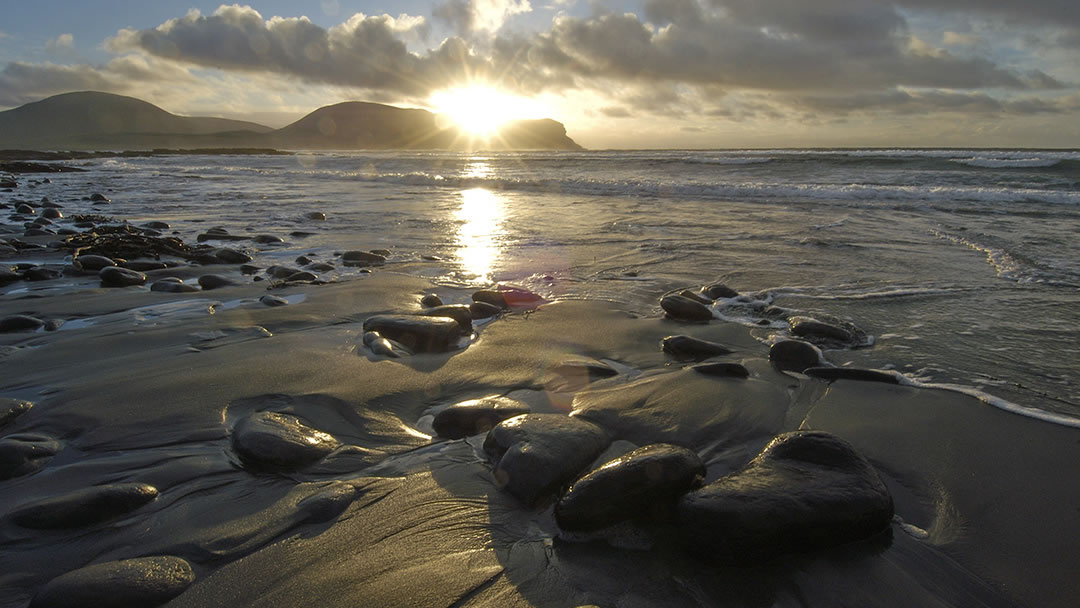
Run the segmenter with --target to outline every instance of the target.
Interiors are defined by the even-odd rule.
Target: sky
[[[352,99],[436,110],[446,92],[473,85],[496,89],[527,118],[545,116],[564,122],[571,137],[588,148],[686,148],[911,146],[1080,147],[1080,6],[1073,0],[404,0],[255,1],[248,4],[138,0],[39,0],[5,8],[0,25],[0,110],[68,91],[99,90],[138,97],[174,113],[249,119],[278,128],[319,107]]]

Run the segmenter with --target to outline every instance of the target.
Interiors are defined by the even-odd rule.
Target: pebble
[[[710,299],[715,300],[719,298],[733,298],[739,295],[737,291],[721,283],[715,283],[702,288],[701,293]]]
[[[188,293],[200,291],[199,288],[193,285],[186,284],[179,280],[168,280],[171,278],[164,278],[157,281],[150,285],[150,290],[154,292],[175,293]]]
[[[27,330],[35,330],[45,325],[43,320],[27,315],[11,315],[6,317],[0,318],[0,333]]]
[[[319,277],[313,273],[308,271],[299,271],[288,276],[285,280],[291,282],[301,281],[308,282],[317,281]]]
[[[312,260],[306,256],[298,256],[293,262],[301,266],[306,266],[312,263]]]
[[[411,351],[418,352],[443,352],[455,349],[460,338],[465,335],[458,322],[448,317],[428,317],[405,315],[378,315],[364,320],[363,330],[378,332],[381,336],[399,342]]]
[[[93,272],[98,272],[103,268],[118,265],[115,261],[108,257],[97,255],[81,255],[73,259],[73,264],[78,270]]]
[[[198,278],[199,285],[205,290],[210,290],[228,286],[238,285],[239,284],[230,279],[217,275],[210,274],[208,275],[203,275]]]
[[[778,436],[743,469],[683,496],[678,505],[679,530],[685,546],[692,553],[709,560],[744,563],[763,561],[781,554],[811,550],[864,539],[888,529],[893,516],[893,502],[888,490],[872,465],[845,441],[822,431],[797,431]]]
[[[807,342],[799,340],[781,340],[771,346],[769,354],[770,361],[781,370],[800,372],[808,368],[822,366],[825,362],[822,352],[815,346]]]
[[[253,413],[237,423],[232,431],[232,446],[242,460],[257,467],[290,470],[304,467],[322,459],[342,444],[331,435],[309,426],[293,415],[269,411]]]
[[[126,268],[113,266],[103,268],[98,272],[102,287],[122,287],[142,285],[146,283],[147,279],[146,275],[134,270]]]
[[[62,449],[60,443],[51,437],[45,435],[28,433],[10,435],[0,439],[0,480],[8,479],[33,473],[45,466],[50,459]]]
[[[699,302],[677,294],[671,294],[663,297],[660,302],[661,308],[666,312],[668,317],[680,321],[708,321],[714,318],[710,308]]]
[[[253,258],[247,254],[233,249],[225,248],[221,248],[214,251],[214,256],[223,263],[230,264],[245,264],[252,261]]]
[[[364,251],[354,250],[344,252],[341,256],[346,265],[369,265],[382,264],[386,262],[386,257],[384,256]]]
[[[28,401],[10,398],[0,398],[0,429],[32,409],[33,403]]]
[[[531,409],[527,404],[504,396],[495,395],[456,403],[440,411],[434,416],[433,427],[438,436],[447,439],[458,439],[487,432],[504,420],[520,415],[530,413]]]
[[[730,354],[734,352],[726,346],[685,335],[666,336],[662,341],[661,350],[682,361],[701,361],[712,357]]]
[[[117,483],[90,487],[22,506],[11,512],[9,516],[14,523],[25,528],[38,529],[52,529],[82,527],[102,522],[135,510],[153,500],[159,493],[152,485],[137,483]]]
[[[423,296],[420,301],[421,306],[428,308],[443,306],[444,304],[443,300],[435,293],[430,293]]]
[[[240,266],[240,270],[242,274],[247,275],[251,275],[256,273],[259,271],[259,267],[249,264],[245,264]]]
[[[30,608],[69,608],[79,606],[102,608],[153,608],[163,605],[182,593],[195,581],[196,577],[191,565],[182,558],[171,556],[153,556],[94,564],[61,575],[46,583],[38,592],[30,603]]]
[[[307,267],[312,271],[317,272],[329,272],[334,270],[337,268],[332,264],[324,262],[316,262]]]
[[[252,238],[253,241],[260,244],[279,244],[284,243],[284,239],[278,236],[269,234],[260,234],[253,237]]]
[[[701,485],[706,473],[706,467],[696,453],[683,447],[669,444],[652,444],[634,450],[602,465],[575,481],[557,503],[554,512],[556,521],[562,529],[572,531],[588,531],[603,528],[629,519],[666,521],[672,518],[675,504],[680,496]]]

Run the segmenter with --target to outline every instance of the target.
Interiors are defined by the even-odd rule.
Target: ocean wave
[[[956,158],[950,159],[950,162],[961,164],[974,167],[987,168],[1043,168],[1055,166],[1062,162],[1062,159],[1056,158],[1044,158],[1040,157],[1026,158],[996,158],[973,157],[969,158]]]
[[[1080,418],[1067,414],[1021,405],[990,394],[973,387],[957,384],[924,382],[900,375],[902,384],[916,387],[941,389],[964,394],[975,398],[984,403],[1005,411],[1050,423],[1075,428],[1080,428]]]

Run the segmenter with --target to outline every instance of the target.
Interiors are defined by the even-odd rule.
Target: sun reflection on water
[[[504,212],[501,199],[492,191],[482,188],[474,188],[461,192],[462,203],[456,215],[461,222],[457,235],[457,257],[463,272],[469,280],[478,283],[490,282],[494,265],[500,254],[500,240],[504,233],[502,226]]]

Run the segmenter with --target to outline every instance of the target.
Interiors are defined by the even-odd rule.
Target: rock
[[[331,435],[309,426],[293,415],[269,411],[253,413],[238,422],[233,429],[232,438],[233,449],[245,462],[260,468],[292,470],[302,468],[322,459],[342,444]]]
[[[676,335],[663,338],[660,349],[681,361],[701,361],[716,356],[731,354],[732,350],[722,345],[684,335]]]
[[[27,315],[13,315],[0,318],[0,333],[18,331],[31,330],[35,330],[45,325],[43,320]]]
[[[300,281],[305,282],[318,281],[318,276],[311,272],[307,271],[300,271],[288,276],[285,280],[289,282],[295,282]]]
[[[24,232],[24,236],[28,237],[51,236],[57,235],[56,233],[50,230],[37,228],[28,229]]]
[[[197,242],[203,242],[212,240],[227,241],[234,241],[249,240],[251,237],[240,235],[233,235],[223,228],[219,227],[214,227],[201,234],[197,235]]]
[[[357,488],[351,484],[339,481],[333,481],[324,489],[305,498],[297,503],[297,509],[305,515],[304,519],[305,523],[322,523],[335,518],[348,508],[355,498],[357,493]]]
[[[18,214],[28,215],[32,215],[36,213],[36,210],[31,206],[24,203],[17,205],[15,209]]]
[[[41,217],[47,219],[63,219],[63,214],[58,209],[54,208],[45,208],[41,213]]]
[[[554,512],[557,523],[562,529],[570,531],[586,531],[600,529],[629,519],[666,521],[671,519],[678,497],[701,485],[706,473],[706,467],[696,453],[683,447],[669,444],[652,444],[637,449],[604,464],[575,481],[557,503]]]
[[[546,302],[541,296],[523,288],[507,285],[500,285],[497,293],[501,295],[507,306],[511,308],[532,309]]]
[[[723,377],[744,378],[748,378],[750,374],[746,367],[738,363],[726,362],[712,362],[695,365],[690,368],[695,372],[710,376]]]
[[[312,263],[312,260],[306,256],[298,256],[293,262],[301,266],[306,266]]]
[[[843,344],[854,342],[854,335],[846,329],[825,323],[809,317],[801,316],[789,318],[790,331],[792,335],[800,337],[812,342],[822,342],[826,343],[835,342]]]
[[[110,258],[98,255],[81,255],[73,259],[73,265],[79,270],[91,272],[97,272],[106,267],[117,266],[116,262]]]
[[[725,285],[720,283],[713,284],[703,287],[701,291],[703,295],[713,300],[720,298],[733,298],[739,296],[738,292]]]
[[[274,265],[266,268],[266,274],[276,279],[285,279],[301,271],[300,269],[282,266]]]
[[[14,523],[25,528],[38,529],[55,529],[80,527],[99,523],[130,512],[153,500],[159,493],[152,485],[136,483],[117,483],[90,487],[35,502],[15,509],[9,516]]]
[[[162,605],[184,592],[195,580],[195,575],[189,563],[182,558],[170,556],[156,556],[100,563],[84,567],[56,577],[41,588],[30,603],[30,608],[67,608],[77,606],[93,606],[97,608],[154,608]]]
[[[0,480],[26,475],[35,472],[44,466],[61,448],[60,443],[47,435],[25,433],[11,435],[0,439]]]
[[[821,351],[815,345],[799,340],[781,340],[772,345],[769,354],[770,361],[780,370],[801,372],[807,368],[823,366],[824,358]]]
[[[465,335],[457,321],[448,317],[431,317],[396,315],[381,315],[367,318],[363,324],[364,331],[376,331],[382,336],[401,343],[407,348],[416,352],[443,352],[455,349],[460,338]]]
[[[275,235],[267,234],[260,234],[253,237],[252,238],[253,241],[260,244],[280,244],[285,242],[282,238]]]
[[[28,281],[38,281],[55,280],[62,277],[62,272],[53,269],[40,266],[35,266],[24,271],[23,278]]]
[[[710,299],[701,295],[690,290],[681,290],[678,295],[679,295],[707,306],[711,305],[713,301]]]
[[[430,293],[423,296],[420,302],[421,306],[428,308],[443,306],[443,301],[438,295],[434,293]]]
[[[768,559],[780,554],[824,548],[867,538],[887,529],[893,517],[893,500],[876,470],[846,442],[828,433],[817,431],[798,431],[778,436],[742,470],[685,495],[678,504],[679,529],[685,545],[692,553],[707,559],[728,562],[750,562]]]
[[[165,269],[169,267],[168,263],[157,261],[145,261],[137,260],[135,261],[125,261],[119,264],[121,267],[140,272],[144,272]]]
[[[662,298],[660,302],[662,309],[666,312],[668,317],[676,320],[685,321],[708,321],[714,318],[711,310],[706,306],[696,301],[680,295],[667,295]]]
[[[158,221],[150,221],[143,224],[144,227],[156,230],[166,230],[170,229],[170,225],[166,222],[162,221]]]
[[[45,322],[44,327],[45,331],[49,332],[57,330],[64,325],[64,321],[59,319],[50,319]]]
[[[412,354],[402,347],[395,347],[394,343],[383,337],[378,332],[368,331],[363,334],[362,341],[374,354],[391,358],[400,358]]]
[[[240,270],[242,274],[247,275],[251,275],[256,273],[259,271],[259,267],[252,265],[248,264],[240,265]]]
[[[305,218],[310,220],[321,221],[326,220],[326,215],[322,212],[312,211],[314,212],[308,212],[304,214]]]
[[[391,255],[391,251],[386,249],[371,249],[370,253],[381,256],[385,258],[389,257]]]
[[[259,300],[261,303],[267,306],[274,307],[284,306],[288,305],[288,301],[281,297],[269,294],[260,297]]]
[[[2,428],[30,410],[33,406],[33,402],[10,398],[0,398],[0,428]]]
[[[89,200],[93,202],[111,202],[109,199],[99,192],[95,192],[90,195]]]
[[[531,412],[527,404],[504,396],[495,395],[456,403],[440,411],[434,416],[433,427],[438,436],[447,439],[458,439],[487,432],[504,420]]]
[[[230,264],[245,264],[252,261],[253,258],[247,254],[233,249],[225,248],[215,250],[214,256],[223,263]]]
[[[146,275],[130,269],[116,266],[102,268],[99,272],[102,287],[121,287],[143,285],[147,280]]]
[[[504,310],[509,309],[509,305],[501,292],[488,290],[478,290],[471,295],[474,302],[480,302]]]
[[[386,263],[386,257],[368,252],[356,250],[352,251],[347,251],[342,254],[342,260],[348,265],[352,266],[357,265],[374,265]]]
[[[200,291],[199,288],[193,285],[186,284],[179,280],[171,280],[164,279],[153,282],[149,289],[154,292],[175,293],[188,293]]]
[[[474,302],[469,305],[470,313],[473,319],[476,320],[494,317],[503,313],[503,309],[497,306],[484,302]]]
[[[463,332],[471,333],[472,329],[472,314],[468,305],[442,305],[423,310],[417,314],[422,316],[443,317],[448,317],[453,319],[458,322]]]
[[[334,270],[337,268],[332,264],[324,262],[317,262],[319,263],[314,263],[308,266],[311,271],[318,272],[329,272]]]
[[[829,381],[842,380],[850,380],[896,384],[900,383],[901,376],[893,372],[879,370],[843,367],[811,367],[803,370],[804,375]]]
[[[10,267],[5,266],[0,268],[0,285],[5,285],[22,279],[22,275],[11,270]]]
[[[209,274],[211,275],[203,275],[198,278],[199,285],[205,290],[210,290],[228,286],[238,285],[239,284],[230,279],[217,275]]]
[[[600,427],[587,421],[558,414],[525,414],[502,421],[487,434],[483,446],[494,467],[495,483],[527,505],[534,505],[541,499],[558,491],[560,487],[574,478],[609,445],[610,439]]]

